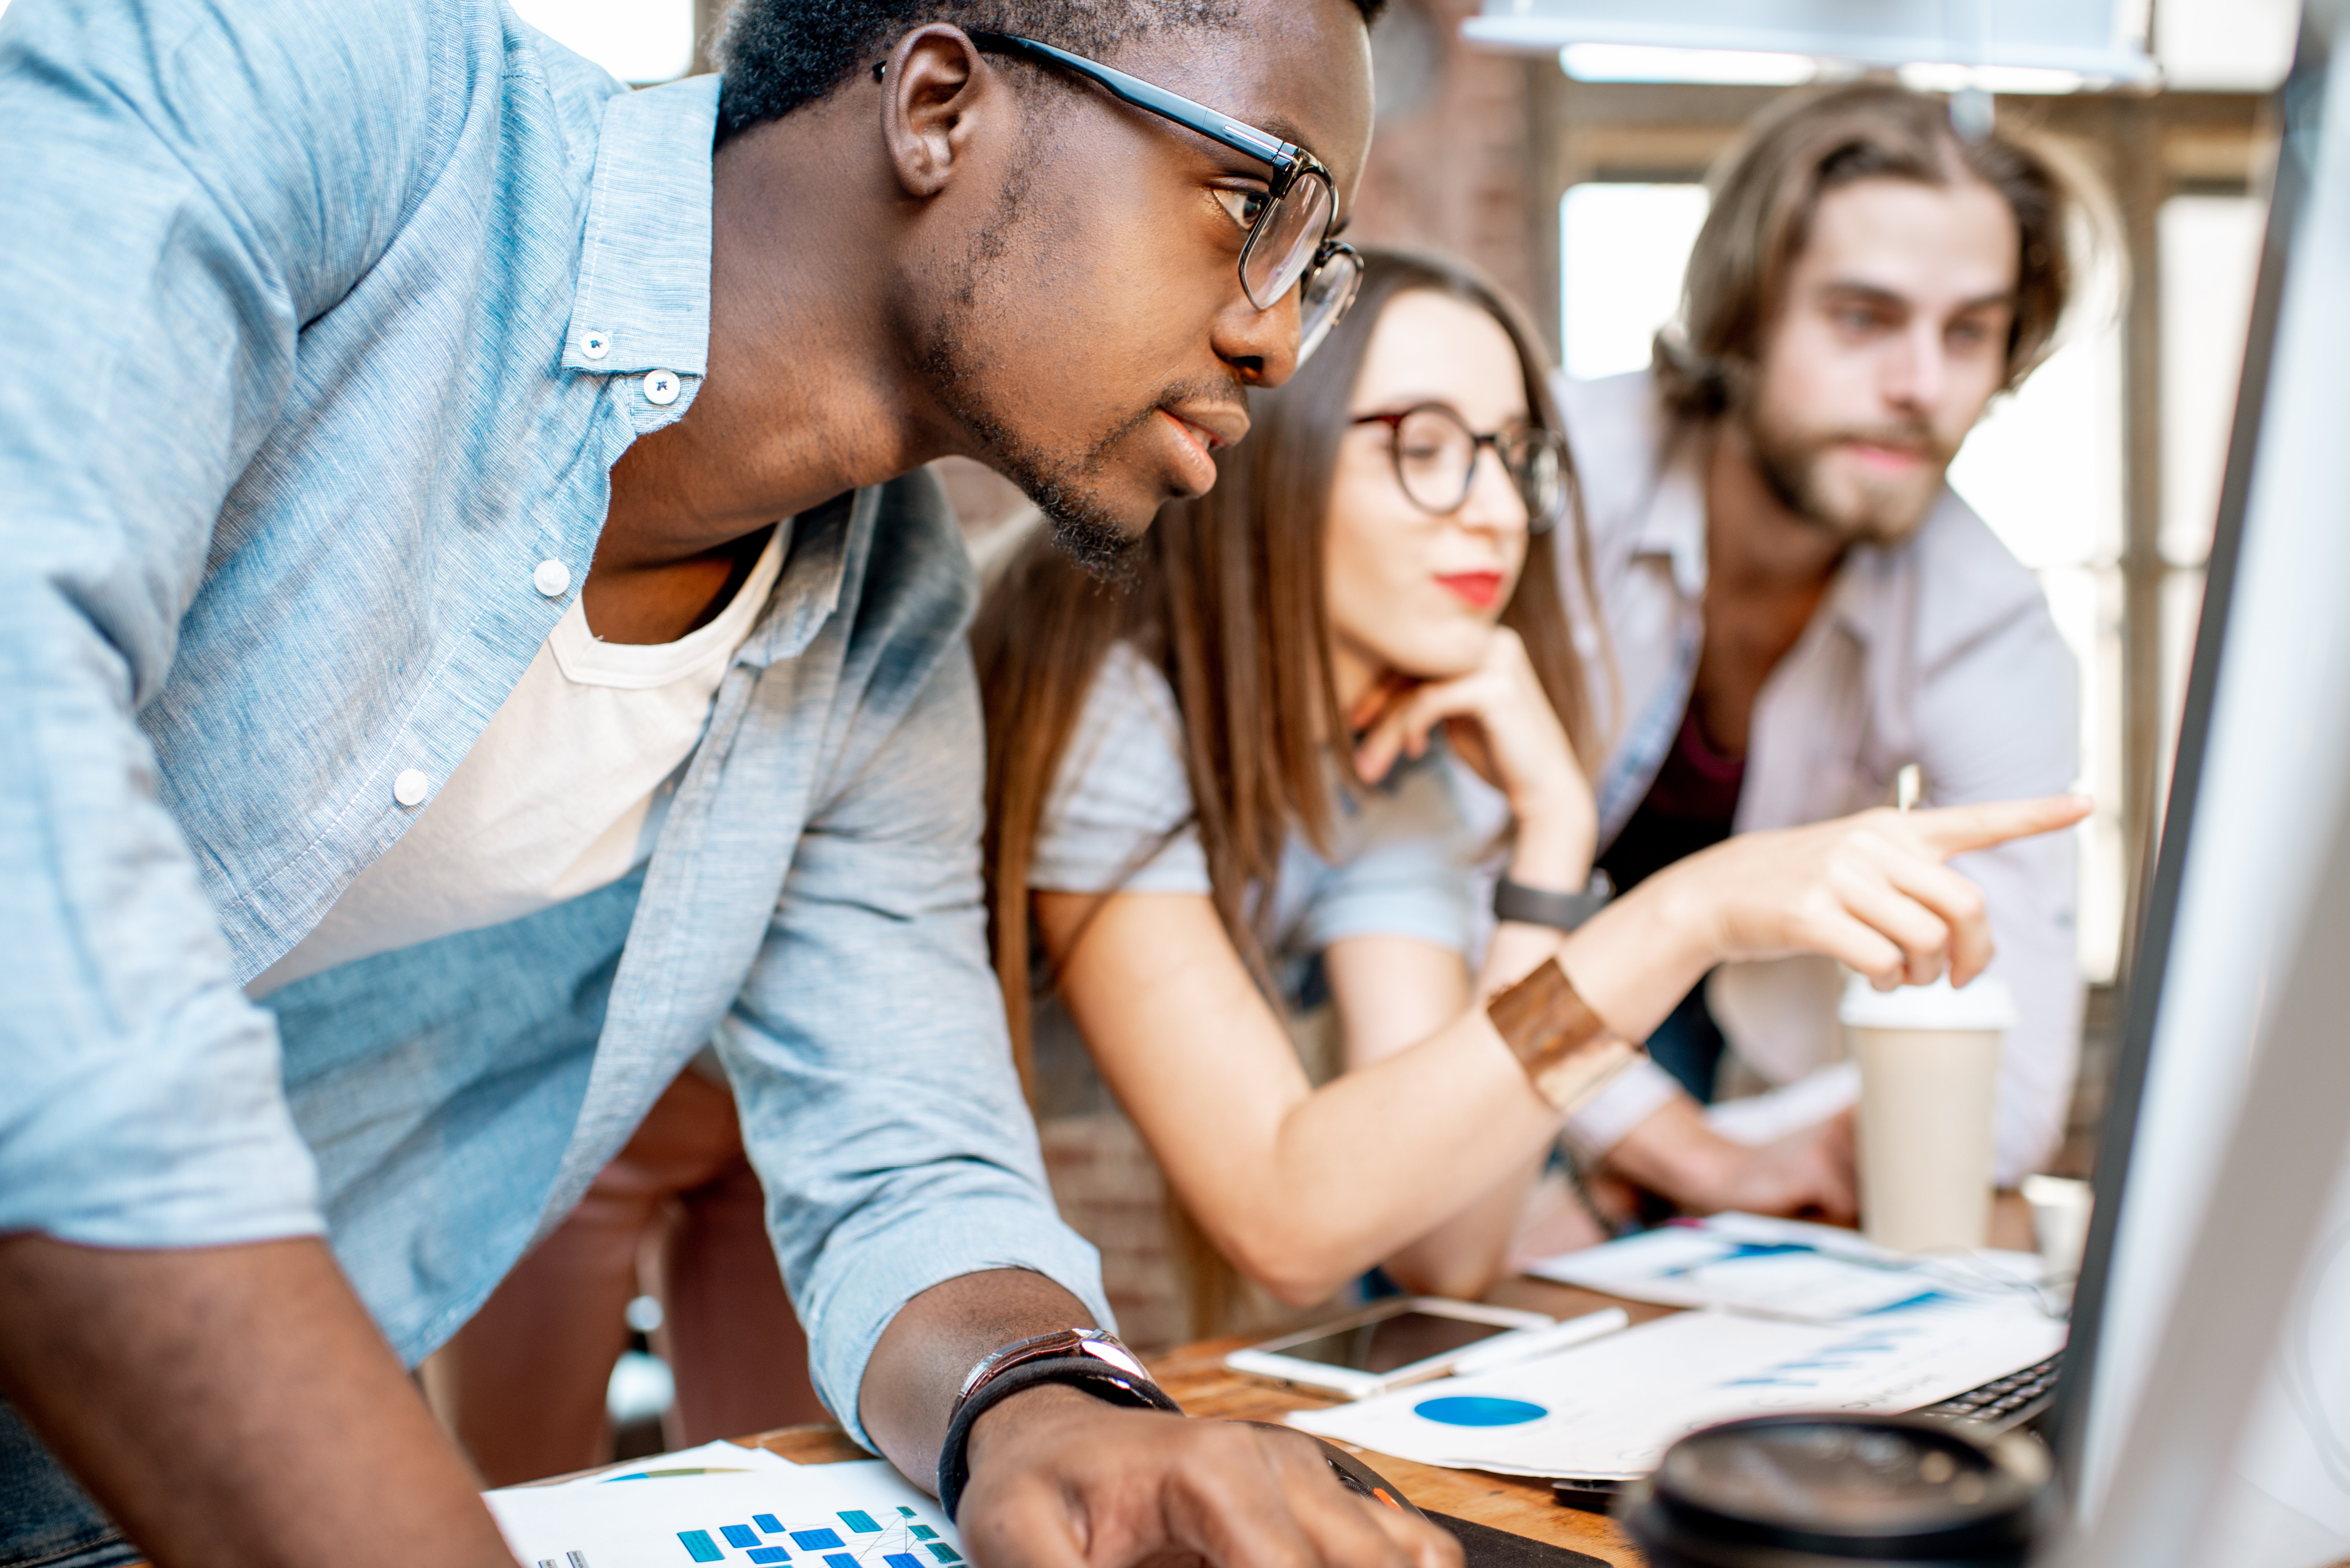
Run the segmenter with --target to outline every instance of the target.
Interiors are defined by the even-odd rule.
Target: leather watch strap
[[[1492,908],[1497,919],[1539,925],[1570,932],[1578,929],[1609,902],[1615,888],[1606,871],[1595,869],[1585,890],[1572,894],[1530,888],[1503,877],[1496,885]]]

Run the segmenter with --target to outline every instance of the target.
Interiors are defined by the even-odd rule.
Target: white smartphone
[[[1444,1375],[1458,1358],[1508,1336],[1553,1328],[1555,1320],[1540,1313],[1432,1297],[1387,1299],[1347,1316],[1227,1354],[1224,1364],[1234,1372],[1356,1399]]]

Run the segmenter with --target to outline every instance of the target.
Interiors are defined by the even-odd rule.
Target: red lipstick
[[[1434,578],[1438,584],[1473,608],[1482,610],[1492,609],[1500,601],[1503,582],[1503,574],[1498,571],[1472,571],[1439,575]]]

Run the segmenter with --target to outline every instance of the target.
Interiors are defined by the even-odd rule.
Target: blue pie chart
[[[1544,1407],[1524,1400],[1482,1396],[1450,1396],[1424,1400],[1413,1407],[1416,1415],[1431,1421],[1450,1426],[1479,1428],[1503,1427],[1537,1420],[1550,1414]]]

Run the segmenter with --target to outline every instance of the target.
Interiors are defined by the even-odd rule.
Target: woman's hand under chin
[[[1370,687],[1347,715],[1348,730],[1357,737],[1354,760],[1357,775],[1368,784],[1383,779],[1401,756],[1424,756],[1433,727],[1440,722],[1457,755],[1506,798],[1517,827],[1510,877],[1527,886],[1562,891],[1579,889],[1586,882],[1597,829],[1592,791],[1517,633],[1497,627],[1479,665],[1460,676],[1425,681],[1390,670]]]

